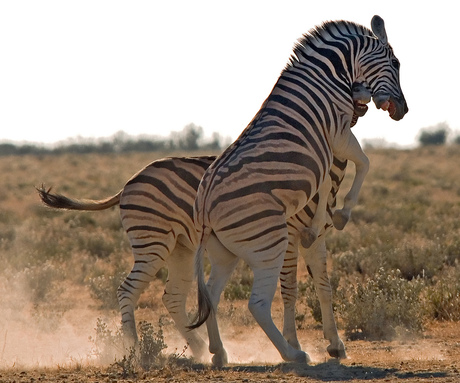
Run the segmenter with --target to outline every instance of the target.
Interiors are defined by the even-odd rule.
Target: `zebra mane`
[[[317,45],[317,42],[326,40],[331,41],[331,36],[343,37],[344,36],[366,36],[375,37],[372,31],[368,28],[354,22],[339,20],[337,21],[327,21],[303,34],[294,45],[293,52],[285,69],[293,66],[297,63],[301,61],[300,57],[308,56],[308,52],[311,46]]]

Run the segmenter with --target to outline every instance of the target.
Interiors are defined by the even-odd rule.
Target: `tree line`
[[[170,136],[165,138],[140,137],[134,138],[121,131],[108,138],[102,139],[70,139],[59,144],[49,147],[37,144],[28,144],[0,143],[0,156],[13,155],[40,154],[53,154],[57,155],[67,153],[83,154],[90,153],[115,153],[138,152],[179,151],[191,152],[196,151],[220,151],[227,147],[231,142],[230,138],[224,138],[218,133],[214,132],[210,139],[205,139],[203,135],[203,128],[192,123],[185,126],[181,132],[171,132]],[[421,129],[417,139],[420,146],[445,145],[452,132],[447,123],[443,122],[433,126]],[[451,141],[455,144],[460,145],[460,135],[456,135]],[[369,147],[375,146],[369,143]]]
[[[0,143],[0,156],[13,155],[40,154],[53,154],[57,155],[67,153],[83,154],[92,153],[115,153],[138,152],[175,151],[185,151],[189,152],[198,151],[220,151],[230,144],[230,138],[224,138],[218,133],[214,132],[209,140],[204,137],[203,128],[192,123],[185,126],[182,131],[170,133],[169,137],[133,137],[122,131],[118,132],[111,137],[100,139],[73,138],[51,146],[29,143],[24,144],[6,143]]]

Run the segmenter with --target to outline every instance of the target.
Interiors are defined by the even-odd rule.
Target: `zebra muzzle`
[[[389,115],[392,119],[397,121],[403,118],[408,111],[407,105],[404,98],[399,99],[384,93],[380,93],[374,96],[373,95],[373,100],[377,108],[377,109],[381,109],[385,111],[388,111]]]

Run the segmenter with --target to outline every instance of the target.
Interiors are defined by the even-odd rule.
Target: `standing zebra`
[[[198,314],[191,328],[195,328],[206,322],[208,330],[210,351],[218,362],[225,362],[225,351],[219,336],[215,313],[222,288],[221,284],[211,278],[207,290],[204,280],[202,259],[208,242],[217,242],[228,251],[219,253],[219,259],[212,263],[212,268],[218,269],[215,273],[226,281],[236,259],[241,258],[252,268],[254,280],[248,306],[253,316],[286,361],[308,362],[309,355],[291,346],[276,327],[271,316],[271,305],[289,241],[288,219],[305,207],[317,192],[329,173],[334,155],[341,157],[339,142],[347,142],[353,117],[352,85],[355,80],[362,77],[369,85],[377,108],[388,109],[391,119],[400,120],[408,110],[399,82],[399,63],[388,43],[383,20],[377,15],[371,21],[372,31],[354,23],[343,21],[325,23],[300,39],[288,64],[259,111],[237,140],[207,169],[200,184],[194,207],[194,220],[202,239],[194,259],[198,283]]]

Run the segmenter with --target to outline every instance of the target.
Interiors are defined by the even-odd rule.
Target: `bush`
[[[151,323],[144,321],[139,322],[138,326],[139,332],[139,343],[137,347],[126,350],[123,345],[123,336],[121,326],[117,327],[113,333],[102,319],[98,318],[95,330],[97,335],[89,338],[94,345],[93,353],[102,364],[113,363],[113,365],[122,369],[122,374],[123,378],[135,375],[139,366],[146,371],[156,368],[162,367],[166,359],[162,354],[162,351],[167,348],[164,338],[161,319],[158,323],[158,330],[156,331]]]
[[[447,320],[460,321],[460,270],[458,268],[450,268],[441,275],[437,276],[435,279],[435,284],[428,289],[428,301],[431,307],[431,318],[439,320]]]
[[[116,361],[117,356],[122,355],[124,351],[123,342],[123,336],[121,326],[119,327],[112,333],[108,326],[101,318],[97,318],[97,321],[95,331],[96,333],[94,338],[90,336],[88,340],[93,343],[94,347],[92,353],[98,360],[102,364],[112,363]]]
[[[251,292],[253,280],[253,275],[249,268],[246,264],[240,264],[237,268],[236,272],[232,273],[237,277],[233,277],[227,284],[224,290],[224,298],[231,301],[238,300],[244,300],[249,299]]]
[[[423,330],[424,315],[420,298],[420,294],[424,283],[419,279],[408,281],[402,278],[399,270],[387,272],[381,267],[373,279],[369,278],[363,283],[358,283],[349,290],[344,288],[339,289],[341,300],[340,310],[345,326],[345,333],[348,338],[353,339],[386,340],[392,339],[404,332],[417,333]]]
[[[163,349],[168,348],[164,341],[161,319],[158,324],[158,331],[155,332],[153,325],[145,321],[139,322],[139,329],[140,337],[139,344],[140,364],[143,369],[147,371],[154,367],[160,367],[164,359],[161,354]]]

